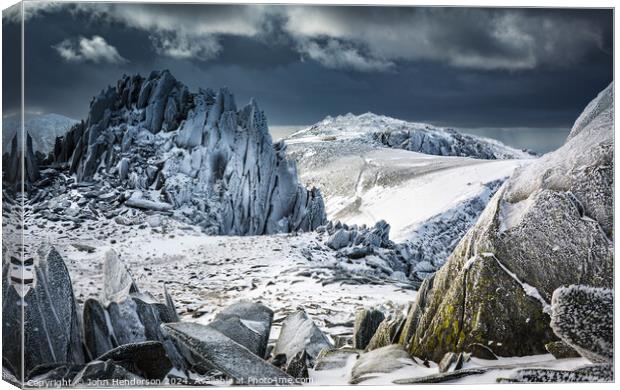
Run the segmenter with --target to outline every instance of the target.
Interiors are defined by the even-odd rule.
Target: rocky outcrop
[[[12,257],[3,264],[2,302],[3,334],[3,356],[15,370],[14,374],[20,378],[37,366],[44,364],[58,363],[69,364],[81,364],[85,362],[85,357],[79,318],[69,274],[62,258],[54,248],[44,247],[36,253],[25,252],[25,260]],[[24,373],[21,372],[23,362]]]
[[[557,287],[576,284],[611,288],[613,282],[613,83],[592,102],[581,117],[590,118],[576,123],[565,145],[518,170],[494,196],[476,224],[460,242],[442,269],[437,272],[425,303],[416,307],[410,317],[418,319],[411,337],[404,341],[412,355],[439,362],[446,352],[472,352],[474,356],[518,356],[545,353],[544,345],[557,339],[549,326],[551,310],[549,303]]]
[[[268,130],[266,117],[254,100],[241,109],[237,108],[233,95],[225,88],[215,92],[209,89],[191,93],[167,71],[151,72],[149,77],[125,76],[113,87],[109,87],[92,100],[87,120],[76,125],[55,144],[54,161],[57,167],[68,166],[69,173],[76,175],[78,182],[103,181],[128,190],[125,202],[128,207],[172,213],[177,217],[200,226],[207,232],[217,234],[250,235],[312,230],[326,222],[323,201],[319,189],[308,190],[299,183],[294,163],[286,160],[284,143],[273,144]]]

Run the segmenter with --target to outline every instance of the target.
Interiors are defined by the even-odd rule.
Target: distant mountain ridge
[[[401,149],[433,155],[470,157],[482,159],[521,159],[533,157],[534,153],[510,147],[497,140],[462,133],[450,128],[443,128],[423,123],[409,122],[381,115],[377,115],[369,112],[361,115],[347,114],[334,117],[329,116],[312,126],[292,134],[288,139],[291,143],[301,139],[315,138],[324,141],[350,139],[360,139],[387,147]]]
[[[33,143],[33,150],[47,154],[53,149],[56,137],[63,136],[72,126],[79,121],[59,114],[51,113],[41,114],[28,112],[25,115],[24,129],[31,135]],[[2,142],[3,152],[10,152],[10,146],[13,136],[20,128],[20,113],[3,116],[2,123]],[[21,131],[17,139],[21,142]]]

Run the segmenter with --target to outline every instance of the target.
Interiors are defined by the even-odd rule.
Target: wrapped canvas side
[[[23,364],[23,346],[24,336],[23,331],[24,303],[23,298],[30,290],[33,279],[31,275],[32,266],[24,257],[23,207],[24,203],[24,160],[22,65],[22,32],[23,8],[21,2],[3,11],[3,91],[3,112],[2,139],[9,142],[3,142],[2,159],[2,321],[2,345],[3,355],[2,368],[3,380],[21,387],[24,379]],[[8,19],[18,23],[5,23]]]

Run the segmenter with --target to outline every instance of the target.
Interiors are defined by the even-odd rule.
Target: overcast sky
[[[57,113],[80,119],[86,116],[90,98],[123,74],[148,73],[154,69],[170,69],[174,76],[195,91],[199,87],[230,87],[240,104],[254,97],[266,112],[270,125],[301,125],[315,123],[327,115],[372,112],[404,119],[457,127],[570,127],[586,103],[612,81],[612,37],[613,17],[612,10],[425,8],[238,5],[165,5],[96,3],[36,5],[26,2],[25,51],[27,110]],[[9,38],[19,32],[16,14],[8,12],[3,15],[5,59],[12,48]],[[4,79],[5,87],[13,70],[19,61],[5,61]],[[15,100],[4,94],[5,109],[16,109]]]

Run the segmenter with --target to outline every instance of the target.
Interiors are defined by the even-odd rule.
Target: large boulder
[[[6,282],[2,286],[3,357],[14,367],[16,376],[21,377],[38,365],[54,363],[83,364],[85,359],[80,322],[70,277],[64,261],[55,248],[44,246],[37,253],[29,254],[26,250],[24,259],[10,256],[3,264],[3,278]]]
[[[518,356],[546,353],[544,345],[557,339],[549,326],[551,310],[549,303],[555,290],[559,287],[576,283],[609,288],[613,287],[613,83],[593,101],[575,124],[567,141],[562,147],[517,170],[492,199],[476,224],[460,242],[443,268],[437,272],[425,303],[417,306],[410,316],[418,324],[404,332],[412,336],[400,342],[408,344],[410,354],[439,362],[446,352],[465,351],[481,357]]]

